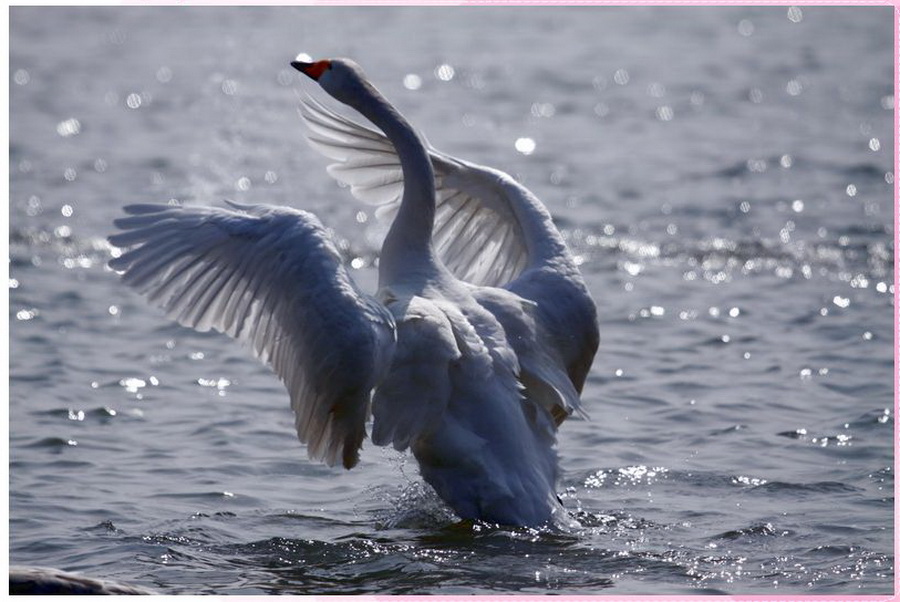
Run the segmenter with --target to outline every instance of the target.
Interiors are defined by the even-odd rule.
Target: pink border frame
[[[894,175],[894,317],[894,471],[896,475],[898,445],[900,430],[897,423],[900,395],[900,289],[898,282],[900,270],[896,255],[900,242],[900,203],[900,175],[897,168],[900,163],[900,146],[898,142],[900,124],[896,102],[900,86],[900,0],[831,0],[817,1],[803,0],[788,2],[773,0],[656,0],[643,1],[551,0],[395,0],[312,0],[308,2],[277,0],[261,0],[258,4],[279,5],[334,5],[455,6],[666,6],[710,5],[719,6],[894,6]],[[900,486],[895,477],[894,492],[895,505],[894,514],[894,594],[878,595],[798,595],[794,594],[754,595],[671,595],[649,596],[636,595],[554,596],[556,600],[620,600],[632,602],[647,602],[663,600],[696,602],[723,599],[738,602],[791,602],[798,601],[872,602],[897,599],[900,592],[900,578],[896,570],[900,547],[896,525],[897,512],[896,501]],[[503,600],[514,602],[546,599],[551,596],[528,595],[459,596],[327,596],[329,602],[336,601],[365,599],[375,602],[384,602],[396,599],[427,602],[459,601],[480,602]],[[118,3],[101,0],[100,4],[144,5],[209,5],[254,4],[246,0],[164,0],[160,1],[122,0]],[[5,566],[9,567],[8,548],[0,556]],[[269,600],[262,596],[238,596],[245,600]],[[36,3],[13,1],[12,5]],[[319,596],[302,596],[308,599],[315,599]],[[8,372],[4,379],[8,386]],[[60,4],[78,3],[64,1]]]

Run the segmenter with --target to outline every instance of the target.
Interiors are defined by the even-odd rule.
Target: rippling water
[[[893,587],[893,95],[892,8],[364,9],[13,8],[10,12],[10,556],[12,564],[45,565],[138,583],[168,593],[701,593],[888,593]],[[324,161],[303,145],[295,92],[309,87],[287,65],[297,53],[353,56],[438,148],[515,173],[546,202],[571,243],[598,304],[603,341],[583,397],[592,420],[568,422],[560,432],[563,501],[583,526],[570,532],[539,532],[458,523],[421,482],[411,459],[367,445],[359,469],[347,472],[310,463],[296,439],[285,393],[271,373],[222,336],[196,334],[165,321],[105,268],[112,220],[126,203],[177,200],[196,203],[265,202],[314,210],[343,237],[360,281],[372,288],[378,231],[369,212],[325,176]]]

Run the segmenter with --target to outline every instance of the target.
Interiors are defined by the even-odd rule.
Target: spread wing
[[[455,158],[428,147],[435,173],[437,207],[433,235],[434,246],[441,260],[457,278],[479,286],[504,288],[535,304],[530,320],[535,322],[526,328],[515,312],[504,312],[499,305],[491,310],[509,333],[523,332],[510,338],[521,363],[520,378],[530,397],[551,412],[557,424],[574,412],[580,413],[578,398],[599,342],[596,310],[577,267],[544,205],[529,191],[501,171]],[[393,146],[381,132],[335,113],[309,97],[301,100],[300,113],[309,130],[307,137],[312,147],[334,161],[326,168],[331,176],[350,187],[352,194],[363,202],[378,205],[378,217],[387,217],[397,210],[403,191],[403,173]],[[537,337],[538,344],[528,349],[523,337]]]
[[[288,388],[299,438],[308,445],[309,457],[334,465],[339,458],[347,469],[356,464],[363,439],[371,392],[388,368],[395,345],[396,328],[391,314],[374,298],[361,292],[352,280],[329,234],[314,215],[293,209],[234,205],[235,210],[198,206],[136,205],[124,208],[130,215],[114,222],[124,231],[108,238],[114,246],[130,249],[110,261],[111,268],[123,272],[122,280],[179,323],[203,332],[212,328],[249,344],[260,360],[270,365]]]
[[[484,286],[503,286],[518,277],[533,259],[516,196],[530,194],[504,173],[457,159],[429,147],[429,152],[435,171],[437,204],[433,238],[435,248],[444,264],[461,280]],[[301,100],[300,113],[309,130],[307,137],[311,146],[333,161],[326,169],[331,176],[350,187],[352,194],[361,201],[379,206],[378,217],[390,218],[399,206],[403,188],[403,176],[399,160],[390,141],[379,131],[357,123],[330,110],[311,98]],[[550,219],[544,210],[540,218]]]

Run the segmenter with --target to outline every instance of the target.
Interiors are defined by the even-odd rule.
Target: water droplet
[[[742,201],[739,207],[741,212],[745,213],[749,212],[751,208],[751,204],[747,201]]]
[[[519,152],[525,155],[529,155],[533,153],[536,147],[536,142],[532,138],[524,137],[519,137],[515,142],[515,149]]]
[[[750,172],[757,173],[762,173],[766,171],[768,166],[766,159],[749,159],[747,162],[747,168]]]
[[[304,52],[300,52],[302,53],[298,53],[295,57],[295,60],[299,62],[304,62],[308,63],[313,61],[312,57],[308,54]]]
[[[445,63],[438,66],[434,71],[435,75],[439,80],[444,81],[449,81],[453,79],[455,75],[455,69],[450,65]]]
[[[729,343],[731,339],[730,340],[730,335],[729,335],[726,334],[721,336],[721,341],[724,343]]]
[[[793,160],[792,156],[788,154],[781,155],[781,157],[779,162],[782,168],[789,169],[793,164]]]
[[[15,71],[13,78],[14,82],[18,85],[23,86],[30,82],[30,75],[28,71],[24,69],[19,69]]]
[[[674,111],[671,107],[667,105],[663,105],[656,109],[656,118],[661,121],[671,121],[674,117]]]
[[[853,197],[856,196],[857,192],[857,187],[853,184],[849,184],[846,188],[846,192],[847,196]]]
[[[751,102],[755,104],[758,104],[762,102],[764,96],[762,91],[758,88],[753,88],[748,92],[748,97]]]
[[[113,316],[117,316],[120,312],[119,308],[115,305],[110,305],[108,308],[108,313]]]
[[[787,12],[787,16],[789,20],[795,23],[799,23],[803,18],[802,9],[798,6],[790,6]]]
[[[739,34],[745,37],[751,36],[754,32],[755,28],[753,24],[750,20],[746,19],[742,19],[738,24],[737,29]]]
[[[662,83],[654,82],[648,85],[647,91],[650,96],[657,98],[661,98],[665,96],[666,92],[665,86]]]
[[[226,95],[231,96],[235,95],[237,91],[238,85],[236,81],[231,79],[226,79],[221,83],[221,88],[222,92]]]
[[[20,284],[18,280],[14,278],[10,278],[9,281],[9,287],[10,289],[14,289],[18,288]]]
[[[869,341],[867,340],[872,340],[873,336],[873,333],[869,331],[865,331],[862,336],[863,339]]]
[[[620,368],[618,369],[616,369],[614,373],[616,377],[621,377],[624,373],[622,369]]]
[[[161,83],[166,83],[170,82],[173,76],[173,72],[169,67],[165,66],[161,66],[156,73],[156,79]]]
[[[143,101],[141,95],[137,93],[130,93],[126,98],[126,106],[131,109],[137,109],[141,107]]]
[[[422,84],[422,80],[420,76],[416,74],[411,74],[406,75],[403,80],[403,84],[406,89],[411,90],[416,90],[420,89]]]
[[[70,217],[73,215],[74,211],[72,206],[68,204],[66,204],[61,207],[60,213],[65,217]]]
[[[64,179],[70,182],[74,181],[77,177],[77,173],[75,169],[70,167],[65,170],[63,175]]]
[[[797,96],[801,94],[803,90],[803,87],[800,81],[795,79],[792,79],[787,83],[786,88],[787,93],[792,96]]]
[[[191,352],[188,357],[192,360],[200,360],[204,359],[205,356],[203,352]]]
[[[619,68],[614,74],[613,78],[616,84],[623,86],[628,84],[630,77],[628,71],[623,68]]]
[[[802,200],[798,199],[793,201],[791,206],[793,211],[797,213],[803,212],[804,208],[804,203]]]
[[[868,143],[868,146],[870,150],[874,152],[880,150],[881,146],[880,140],[877,138],[871,138]]]
[[[81,125],[78,119],[74,118],[69,118],[57,124],[56,129],[57,132],[60,136],[65,137],[75,136],[81,132]]]
[[[533,103],[531,107],[531,112],[532,116],[542,118],[549,118],[554,115],[556,110],[554,105],[551,103]]]
[[[730,317],[735,318],[739,316],[741,312],[739,308],[737,307],[731,307],[728,313]]]
[[[251,187],[251,180],[245,176],[241,176],[237,181],[235,185],[236,190],[244,192],[249,190]]]

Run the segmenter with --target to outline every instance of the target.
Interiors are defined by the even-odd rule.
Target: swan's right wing
[[[109,262],[111,268],[123,272],[122,281],[144,295],[181,324],[202,331],[213,329],[250,344],[256,355],[274,369],[289,391],[299,439],[308,444],[309,457],[335,464],[339,459],[347,469],[356,464],[363,439],[371,394],[389,366],[396,341],[396,328],[391,314],[378,301],[356,288],[330,236],[315,215],[285,208],[233,205],[238,211],[217,208],[156,205],[136,205],[125,208],[132,215],[115,221],[123,231],[108,238],[115,247],[131,248]]]
[[[429,147],[429,152],[435,172],[437,205],[433,236],[435,248],[443,263],[461,280],[484,286],[504,286],[518,276],[529,265],[533,246],[540,241],[526,241],[528,227],[522,222],[523,214],[530,212],[539,225],[553,225],[546,211],[534,197],[504,173],[456,159]],[[403,190],[403,175],[399,159],[392,144],[382,133],[336,113],[310,98],[301,100],[300,113],[309,130],[307,138],[312,147],[333,161],[326,170],[332,177],[350,187],[351,193],[361,201],[378,206],[377,215],[388,220],[398,208]]]

